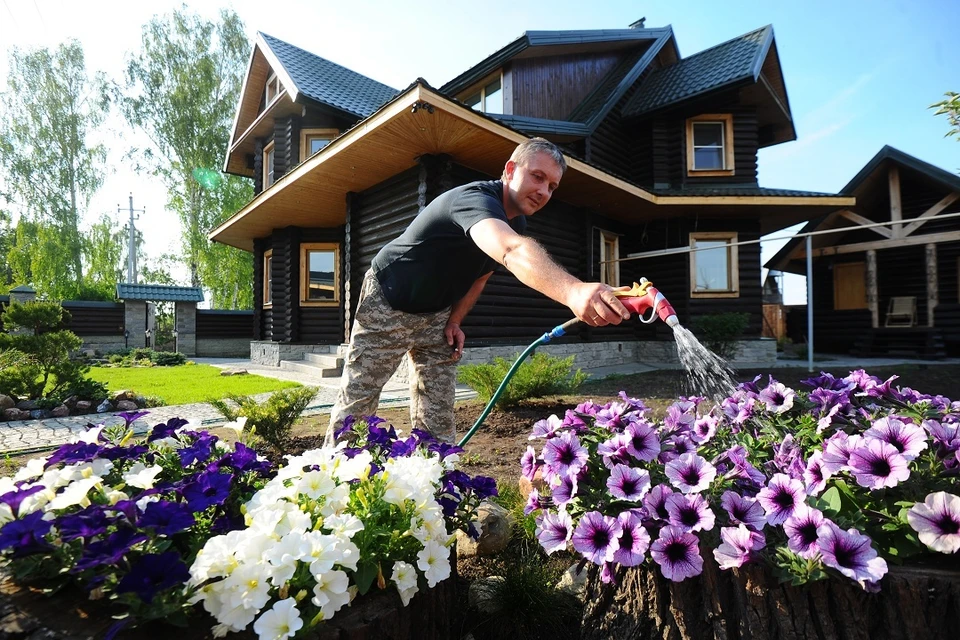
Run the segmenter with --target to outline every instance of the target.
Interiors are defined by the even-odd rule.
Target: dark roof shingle
[[[202,289],[197,287],[119,283],[116,286],[117,298],[123,300],[173,301],[184,302],[199,302],[204,300]]]
[[[284,68],[299,92],[313,100],[360,117],[367,117],[398,93],[395,89],[302,49],[261,32],[260,35]]]
[[[624,108],[624,116],[638,116],[705,92],[746,80],[755,80],[773,36],[771,25],[761,28],[690,56],[674,64],[655,71],[646,78],[635,96]]]

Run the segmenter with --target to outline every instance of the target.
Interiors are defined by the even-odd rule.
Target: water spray
[[[639,283],[635,282],[630,290],[614,292],[623,306],[637,315],[640,322],[647,324],[654,322],[658,317],[671,328],[679,326],[679,320],[673,307],[658,289],[646,278],[641,278]],[[489,402],[475,423],[457,445],[463,448],[481,426],[520,365],[537,347],[566,334],[569,329],[582,321],[578,318],[573,318],[545,333],[525,349],[511,367]],[[648,318],[642,315],[650,310]]]

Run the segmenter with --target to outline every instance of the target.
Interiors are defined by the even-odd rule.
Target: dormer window
[[[336,129],[301,129],[300,162],[313,155],[328,145],[340,132]]]
[[[698,177],[723,176],[734,175],[733,131],[732,114],[704,114],[687,120],[686,125],[687,169],[690,176]]]
[[[499,114],[503,114],[503,89],[502,78],[498,75],[495,79],[482,86],[478,91],[469,95],[463,100],[464,104],[472,109],[487,113]]]
[[[271,74],[266,84],[265,93],[266,100],[265,101],[266,106],[268,106],[277,98],[283,87],[276,74]]]

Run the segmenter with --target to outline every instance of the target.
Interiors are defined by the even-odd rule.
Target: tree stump
[[[960,569],[931,567],[892,567],[881,582],[881,593],[867,594],[854,581],[833,578],[797,587],[779,583],[766,567],[755,565],[721,572],[707,549],[702,549],[704,574],[676,584],[663,578],[656,566],[619,569],[615,586],[601,583],[596,566],[588,574],[581,638],[585,640],[619,640],[655,638],[665,640],[944,640],[960,638]]]

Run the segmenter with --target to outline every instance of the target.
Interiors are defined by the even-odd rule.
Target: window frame
[[[468,107],[483,113],[493,113],[487,111],[487,88],[495,82],[499,81],[501,96],[501,110],[496,115],[503,115],[506,111],[506,106],[504,98],[505,94],[504,72],[501,70],[493,74],[489,75],[480,82],[472,86],[469,91],[463,92],[460,100]],[[478,105],[474,107],[467,104],[468,99],[472,98],[478,95],[480,99]]]
[[[272,295],[272,264],[273,250],[272,248],[265,251],[263,257],[263,283],[261,295],[262,295],[262,308],[272,308],[273,304]]]
[[[276,164],[275,149],[275,141],[271,141],[263,147],[262,170],[262,181],[264,190],[275,184],[276,180],[274,177]],[[267,160],[272,156],[272,170],[270,167],[271,162]]]
[[[275,72],[271,72],[264,86],[265,94],[265,109],[269,107],[274,101],[278,99],[283,90],[283,86]],[[271,88],[272,88],[274,92],[271,98]]]
[[[311,138],[328,138],[331,143],[339,134],[339,130],[331,128],[306,128],[301,130],[300,135],[300,163],[313,155],[309,151],[309,142]]]
[[[341,299],[340,293],[341,283],[340,244],[328,242],[311,242],[300,244],[300,306],[313,307],[330,307],[339,306]],[[309,286],[309,268],[308,255],[310,251],[334,251],[334,300],[310,300],[308,296]]]
[[[735,175],[733,120],[732,114],[702,114],[686,119],[686,139],[687,175],[691,177],[707,177],[730,176]],[[695,162],[694,124],[723,124],[722,156],[724,165],[722,169],[696,169]]]
[[[694,232],[689,234],[690,250],[690,298],[739,298],[739,277],[738,232]],[[711,241],[722,240],[727,241],[727,253],[728,267],[727,278],[728,289],[697,290],[696,267],[697,249],[696,244],[698,240],[702,241],[707,240]]]
[[[600,282],[615,287],[620,286],[621,281],[619,255],[620,251],[619,242],[620,235],[600,228]],[[610,240],[614,246],[614,256],[607,256],[607,244]],[[610,274],[609,269],[613,269],[613,282],[608,281]],[[607,262],[612,259],[616,262]]]

